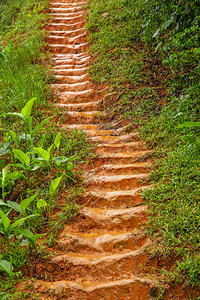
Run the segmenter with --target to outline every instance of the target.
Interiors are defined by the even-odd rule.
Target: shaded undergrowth
[[[91,52],[94,62],[89,71],[94,81],[109,84],[109,90],[107,100],[107,109],[113,117],[128,118],[140,132],[141,137],[146,140],[148,146],[157,150],[155,161],[155,170],[150,177],[155,186],[143,194],[150,207],[148,226],[148,231],[157,241],[157,254],[170,258],[172,254],[175,259],[175,264],[171,270],[162,269],[168,281],[182,283],[198,288],[200,276],[199,269],[199,249],[200,242],[199,229],[200,209],[199,205],[200,177],[200,139],[199,120],[200,110],[199,93],[200,89],[199,82],[199,6],[195,1],[141,1],[111,0],[107,1],[91,0],[89,4],[89,14],[87,28],[89,32],[91,44]]]

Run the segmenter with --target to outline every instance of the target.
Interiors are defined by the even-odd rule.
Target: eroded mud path
[[[94,166],[87,174],[88,189],[84,197],[79,202],[85,206],[80,217],[72,225],[66,225],[57,242],[57,246],[51,260],[46,264],[38,269],[37,273],[43,280],[37,279],[33,284],[35,291],[40,292],[40,299],[86,299],[91,300],[120,299],[145,300],[154,298],[157,284],[152,271],[150,267],[156,267],[156,261],[150,261],[146,252],[150,242],[139,227],[146,222],[146,208],[141,202],[140,191],[148,186],[149,167],[150,163],[148,159],[150,151],[146,150],[144,144],[139,140],[137,132],[129,132],[128,125],[117,122],[109,121],[109,117],[101,107],[103,92],[97,91],[93,83],[89,81],[87,72],[90,61],[86,32],[83,28],[85,23],[83,5],[87,3],[70,0],[60,0],[51,3],[52,23],[48,26],[50,48],[53,53],[54,70],[56,81],[52,87],[57,92],[59,100],[57,105],[68,112],[68,122],[62,125],[68,129],[75,128],[84,130],[92,141],[97,142],[96,151],[97,156],[94,160]]]

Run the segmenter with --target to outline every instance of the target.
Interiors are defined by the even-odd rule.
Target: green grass
[[[169,3],[165,1],[139,1],[111,0],[107,1],[91,0],[88,5],[90,10],[87,27],[92,45],[91,52],[94,62],[90,70],[91,77],[97,82],[109,84],[109,92],[115,92],[108,99],[108,112],[116,118],[127,118],[140,132],[141,138],[145,140],[148,146],[156,150],[155,161],[155,170],[151,175],[152,189],[143,193],[144,197],[150,208],[147,228],[148,232],[157,243],[157,255],[163,255],[166,259],[172,256],[176,259],[174,266],[171,270],[162,269],[166,280],[172,283],[182,283],[198,288],[200,280],[199,257],[200,243],[199,228],[200,210],[199,203],[200,181],[200,127],[187,127],[179,128],[178,126],[186,122],[199,120],[200,110],[199,94],[200,90],[199,81],[199,63],[197,50],[191,51],[192,44],[196,48],[197,28],[192,27],[192,20],[197,18],[199,11],[194,2],[185,12],[185,4],[182,0],[180,8],[173,0]],[[177,22],[170,22],[171,26],[167,26],[166,20],[170,20],[174,8]],[[152,37],[163,21],[163,25],[157,37]],[[182,22],[180,26],[175,28],[179,21]]]
[[[34,97],[37,97],[37,103],[44,106],[49,95],[50,91],[47,84],[49,79],[49,76],[47,72],[47,66],[43,62],[45,56],[47,58],[45,42],[45,33],[42,28],[46,23],[48,18],[47,14],[42,13],[47,6],[47,1],[36,0],[32,1],[23,1],[19,0],[15,1],[9,0],[11,1],[0,1],[0,38],[1,42],[0,49],[0,109],[4,112],[21,109],[27,101]]]

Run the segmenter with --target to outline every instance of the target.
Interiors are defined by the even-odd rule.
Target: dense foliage
[[[146,1],[147,10],[145,13],[145,20],[143,24],[144,32],[144,40],[149,41],[153,41],[156,51],[161,50],[159,51],[164,60],[163,62],[170,66],[171,70],[176,76],[176,82],[179,86],[183,87],[188,85],[194,83],[199,75],[199,63],[200,47],[199,43],[200,27],[200,6],[198,1],[166,1],[168,0],[160,1],[149,1]]]
[[[144,195],[150,207],[148,230],[158,240],[158,256],[174,257],[176,262],[172,269],[167,272],[163,270],[170,280],[181,282],[198,287],[200,282],[199,253],[200,238],[199,233],[200,226],[199,222],[200,218],[199,196],[200,188],[200,132],[199,128],[200,104],[199,97],[200,87],[199,83],[200,25],[200,8],[199,1],[193,0],[163,0],[159,1],[155,0],[130,1],[126,0],[91,0],[89,4],[90,12],[87,26],[92,44],[91,53],[94,58],[94,63],[90,70],[93,79],[99,82],[109,83],[110,89],[110,106],[108,110],[116,116],[129,118],[135,128],[139,126],[140,133],[150,147],[156,148],[157,154],[155,170],[150,177],[155,185],[153,189],[146,191]]]

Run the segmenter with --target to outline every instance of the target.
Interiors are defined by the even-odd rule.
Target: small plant
[[[19,170],[19,177],[24,175],[29,187],[31,184],[31,174],[41,168],[44,169],[51,170],[54,174],[56,176],[54,169],[63,170],[63,165],[66,172],[66,176],[73,180],[73,176],[71,171],[73,167],[72,162],[78,158],[76,156],[70,157],[61,156],[53,155],[51,153],[54,146],[57,150],[57,154],[59,151],[61,140],[61,135],[59,132],[56,136],[54,141],[47,149],[47,150],[42,147],[44,142],[43,135],[41,140],[38,143],[39,147],[35,145],[34,137],[41,129],[51,118],[47,118],[40,123],[40,124],[33,127],[33,117],[31,116],[31,112],[35,99],[30,99],[32,100],[28,101],[20,113],[9,113],[5,114],[20,117],[24,123],[25,132],[18,136],[14,131],[9,130],[7,138],[5,143],[3,147],[6,149],[6,154],[10,154],[10,158],[12,162],[10,166]],[[25,142],[25,147],[24,151],[18,147],[21,147],[20,142],[22,138]],[[15,172],[8,176],[17,176],[16,170]],[[2,150],[2,154],[5,154],[5,151]],[[7,170],[8,166],[4,169]]]
[[[2,201],[4,202],[6,196],[9,191],[10,191],[12,186],[16,180],[20,178],[22,174],[19,174],[18,171],[16,171],[9,173],[9,167],[7,164],[7,166],[3,168],[1,173],[0,174],[0,187],[2,190],[1,194],[2,196]]]
[[[62,178],[62,175],[61,177],[55,178],[51,183],[49,190],[50,199],[49,200],[49,219],[50,221],[50,217],[52,206],[51,207],[52,202],[52,198],[54,195],[59,185]]]
[[[30,215],[22,218],[18,218],[17,220],[12,223],[11,222],[11,221],[5,213],[1,210],[0,211],[0,230],[1,234],[5,237],[5,243],[7,248],[5,248],[6,253],[9,249],[10,238],[14,236],[16,236],[16,234],[20,234],[29,238],[30,237],[31,244],[33,244],[34,238],[35,240],[34,235],[31,235],[23,229],[20,228],[22,224],[23,223],[27,220],[36,216],[37,215]],[[43,235],[37,235],[37,239],[38,238]],[[0,250],[4,251],[3,248]],[[37,240],[36,238],[35,242]]]
[[[9,261],[3,260],[0,259],[0,272],[6,272],[11,278],[13,275],[13,267],[11,263]]]

